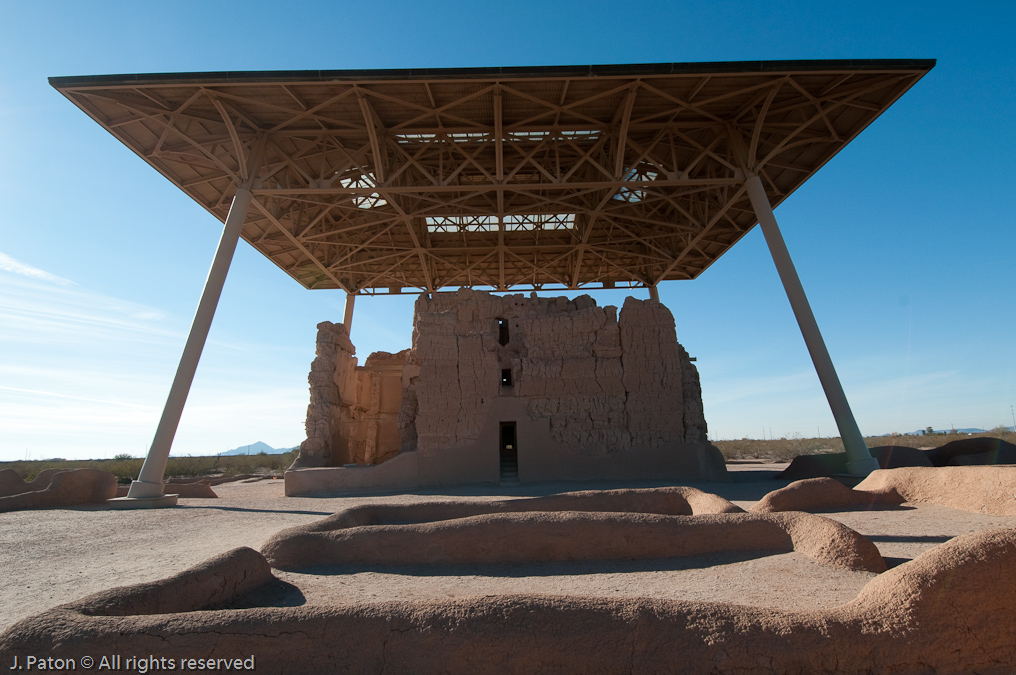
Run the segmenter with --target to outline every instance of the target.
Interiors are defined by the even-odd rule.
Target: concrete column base
[[[179,495],[173,494],[141,498],[124,497],[114,498],[109,500],[109,505],[111,509],[125,510],[130,509],[165,508],[177,505]]]
[[[872,472],[881,468],[877,459],[873,457],[868,458],[855,461],[848,461],[846,465],[847,473],[852,476],[861,477],[866,477]]]

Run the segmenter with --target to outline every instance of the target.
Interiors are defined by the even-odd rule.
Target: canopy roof
[[[854,60],[626,65],[565,67],[155,74],[50,78],[50,84],[223,222],[237,185],[251,185],[255,198],[241,236],[307,288],[338,288],[357,293],[427,291],[462,286],[520,289],[640,286],[696,277],[758,222],[743,186],[746,170],[759,174],[775,207],[932,68],[934,60]]]

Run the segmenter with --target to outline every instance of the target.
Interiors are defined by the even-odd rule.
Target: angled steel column
[[[659,295],[657,286],[655,284],[648,287],[650,299],[659,302]]]
[[[238,187],[234,196],[204,288],[159,425],[138,479],[132,483],[126,501],[135,500],[163,501],[163,478],[172,444],[227,274],[252,198],[252,192],[244,187]],[[113,506],[127,507],[121,503]]]
[[[847,472],[854,476],[864,476],[879,468],[877,460],[872,458],[854,418],[801,283],[786,246],[760,178],[754,174],[749,174],[745,181],[747,191],[810,354],[831,409],[847,454]]]
[[[355,294],[347,292],[345,302],[343,323],[349,336],[351,329],[351,324],[353,313],[355,298]]]

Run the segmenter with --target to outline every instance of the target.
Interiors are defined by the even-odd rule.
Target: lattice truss
[[[242,237],[304,286],[371,294],[464,286],[508,289],[640,286],[696,277],[757,223],[743,186],[746,169],[759,174],[775,207],[931,68],[928,62],[809,63],[739,70],[723,63],[713,72],[681,72],[681,66],[605,67],[560,74],[564,69],[426,71],[404,75],[385,71],[350,73],[258,73],[53,79],[54,86],[219,219],[224,220],[236,185],[251,184],[255,197]]]

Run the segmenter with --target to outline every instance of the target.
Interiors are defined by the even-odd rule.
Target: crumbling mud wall
[[[377,464],[391,458],[403,448],[398,425],[398,413],[402,404],[403,372],[410,350],[394,354],[380,352],[370,355],[363,366],[358,366],[354,348],[343,325],[324,322],[318,325],[317,349],[309,377],[311,398],[306,423],[307,438],[302,444],[297,466],[314,467],[354,464]]]
[[[677,343],[673,317],[662,303],[627,298],[619,320],[615,306],[599,307],[591,297],[526,298],[520,295],[500,297],[463,289],[457,293],[418,299],[415,316],[414,348],[421,370],[416,390],[418,447],[425,450],[458,445],[476,440],[492,406],[501,398],[520,399],[532,419],[547,419],[554,441],[594,456],[637,447],[661,447],[678,442],[704,441],[706,431],[697,372],[684,349]],[[501,321],[507,321],[507,343],[502,345]],[[510,384],[504,384],[503,372],[510,371]]]
[[[511,425],[520,480],[683,477],[687,479],[725,479],[721,454],[708,442],[697,370],[676,338],[673,315],[660,302],[627,298],[619,316],[615,306],[598,307],[592,298],[501,296],[461,288],[458,292],[420,296],[415,307],[412,349],[395,355],[373,354],[362,368],[356,365],[353,349],[341,324],[320,324],[317,354],[310,376],[312,398],[307,421],[308,440],[303,444],[296,468],[379,464],[400,454],[417,453],[387,470],[397,484],[412,474],[418,484],[499,481],[504,425]]]

